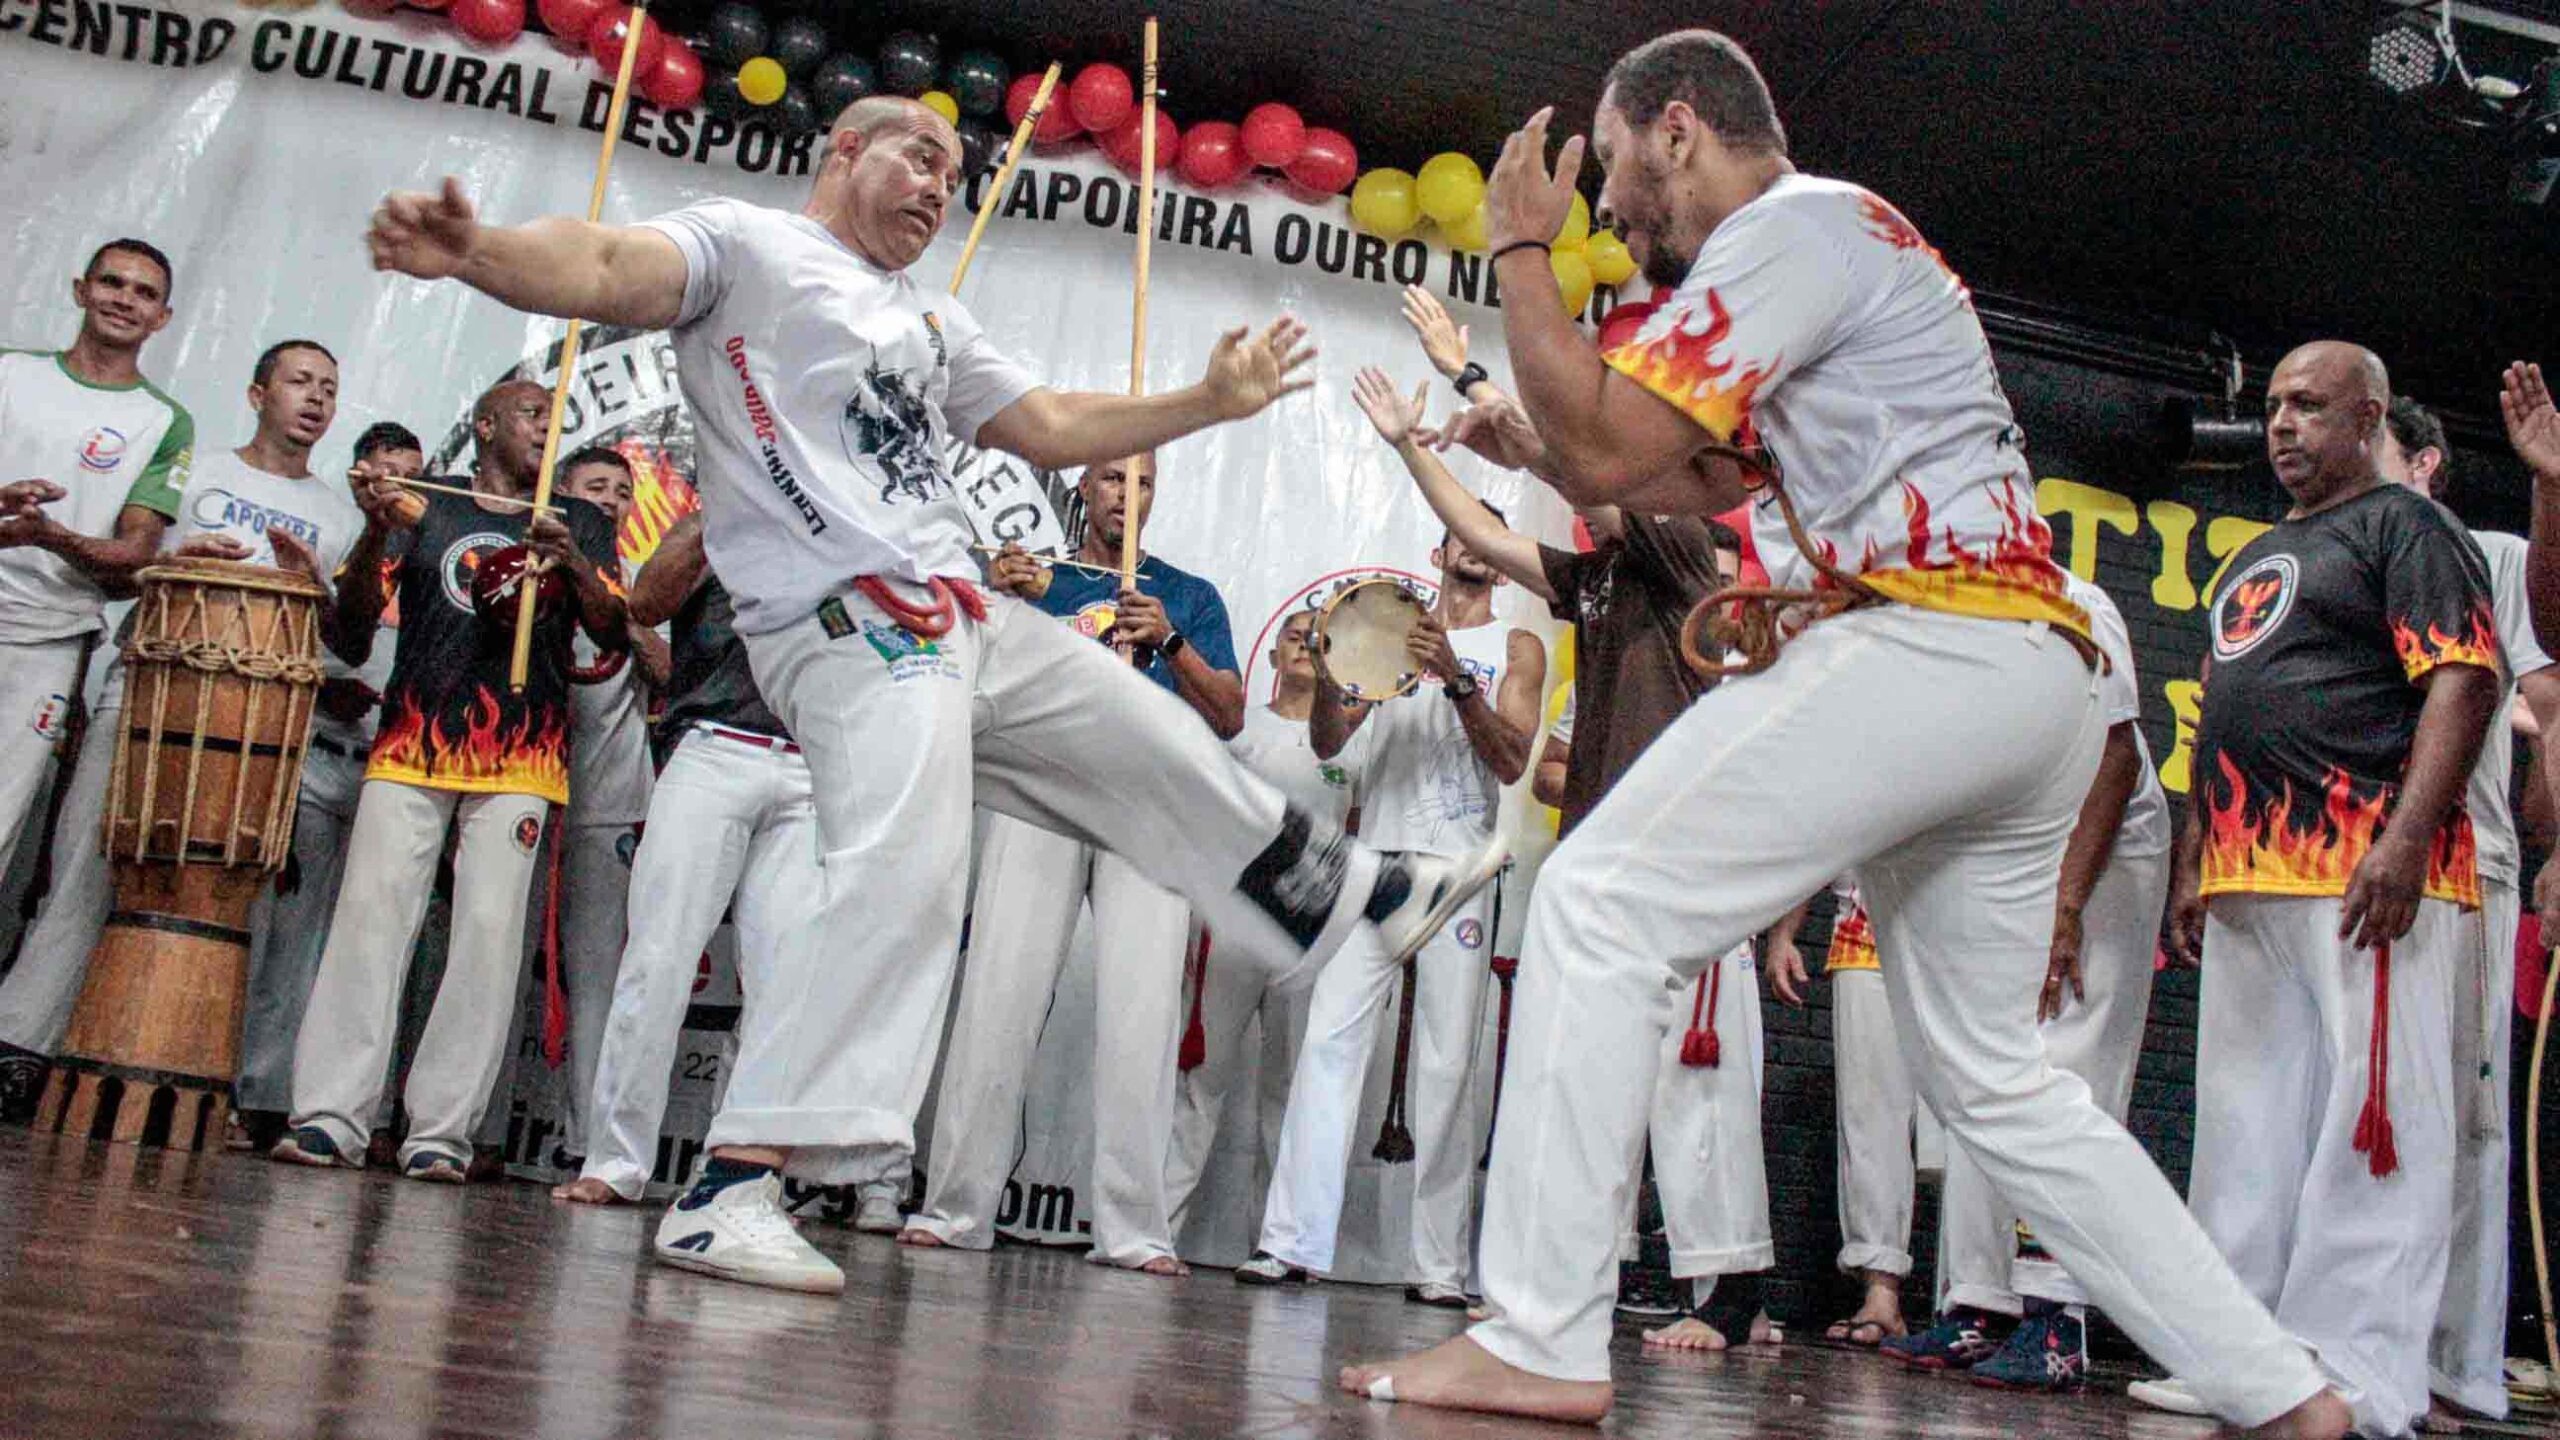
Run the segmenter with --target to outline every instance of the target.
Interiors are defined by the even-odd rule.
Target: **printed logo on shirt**
[[[69,697],[62,693],[52,693],[39,698],[29,717],[30,727],[39,738],[49,743],[58,742],[67,732],[70,707]]]
[[[1336,763],[1322,760],[1318,765],[1318,772],[1323,782],[1330,788],[1340,790],[1349,788],[1351,783],[1350,775],[1344,767]]]
[[[1079,610],[1069,620],[1070,628],[1083,637],[1100,641],[1117,621],[1116,600],[1101,600],[1090,603]]]
[[[528,815],[519,818],[513,830],[513,839],[520,850],[527,855],[534,853],[541,837],[541,822],[534,816]]]
[[[826,521],[781,455],[778,440],[778,425],[751,374],[743,336],[732,335],[723,346],[741,386],[742,400],[770,482],[800,514],[809,534],[815,536],[825,531]]]
[[[79,463],[84,469],[101,474],[114,471],[122,462],[129,447],[128,438],[121,432],[108,426],[99,426],[91,430],[84,438],[78,452]]]
[[[935,356],[936,368],[948,370],[947,344],[937,312],[922,312],[921,319],[926,328]]]
[[[1455,940],[1461,948],[1472,951],[1481,948],[1483,940],[1483,931],[1481,923],[1473,917],[1459,920],[1453,931]]]
[[[937,641],[919,638],[902,627],[875,621],[860,621],[861,635],[889,669],[893,683],[903,684],[915,679],[938,678],[954,680],[962,678],[958,663],[942,651]]]
[[[439,570],[444,592],[450,603],[465,611],[474,610],[474,587],[479,568],[493,553],[516,543],[513,537],[499,532],[481,531],[462,536],[448,547],[440,561]]]
[[[307,544],[317,546],[320,541],[320,526],[304,517],[251,501],[225,489],[214,487],[188,492],[189,513],[194,522],[207,531],[236,530],[262,537],[272,528],[280,528]]]
[[[863,374],[860,387],[845,401],[840,416],[840,436],[849,458],[876,466],[881,483],[879,501],[889,504],[907,502],[928,503],[948,496],[952,487],[934,443],[931,409],[923,387],[906,372],[882,369],[876,348]]]
[[[2299,588],[2296,560],[2290,554],[2274,554],[2261,559],[2228,583],[2214,601],[2212,630],[2214,658],[2227,661],[2248,653],[2286,620]]]

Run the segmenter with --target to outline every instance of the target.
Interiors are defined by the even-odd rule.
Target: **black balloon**
[[[829,122],[821,118],[818,108],[807,90],[794,83],[773,108],[775,120],[785,134],[813,133],[825,128]]]
[[[854,102],[879,92],[879,79],[869,61],[856,54],[845,52],[830,56],[811,77],[809,88],[820,113],[834,117]]]
[[[964,115],[975,116],[993,115],[1000,111],[1010,79],[1009,69],[1000,58],[985,49],[962,52],[954,61],[947,76],[947,87]]]
[[[764,53],[770,37],[768,26],[762,16],[749,4],[727,3],[712,11],[704,36],[710,70],[733,72],[751,58]]]
[[[894,34],[882,44],[878,56],[882,81],[890,92],[910,97],[918,96],[933,88],[940,69],[939,43],[929,35],[908,31]]]
[[[1009,136],[993,124],[977,116],[964,116],[957,127],[964,150],[964,178],[973,176],[995,164]]]
[[[744,120],[755,107],[743,96],[735,70],[722,69],[710,77],[705,86],[704,104],[711,114],[734,122]]]
[[[782,22],[776,29],[766,53],[782,65],[786,72],[795,79],[807,76],[828,54],[830,47],[825,27],[811,18],[795,16]]]

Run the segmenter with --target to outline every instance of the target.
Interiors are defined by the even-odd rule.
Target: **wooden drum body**
[[[113,869],[114,900],[39,1114],[44,1127],[85,1136],[200,1150],[220,1135],[237,1066],[252,905],[286,861],[321,669],[320,587],[284,570],[191,558],[147,568],[123,652],[126,686],[118,734],[93,733],[88,742],[116,745],[102,840]]]

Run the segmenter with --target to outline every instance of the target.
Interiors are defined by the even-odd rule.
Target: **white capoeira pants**
[[[712,1145],[913,1147],[914,1075],[930,1070],[959,946],[973,802],[1118,853],[1189,898],[1224,943],[1268,954],[1285,969],[1318,963],[1356,929],[1379,868],[1375,853],[1286,812],[1279,792],[1238,765],[1188,706],[1059,622],[1008,596],[989,596],[987,621],[960,620],[937,641],[916,641],[868,598],[851,593],[828,605],[837,634],[818,615],[745,639],[759,687],[803,748],[811,774],[825,873],[817,911],[784,940],[770,1006],[749,998],[733,1080],[708,1138]]]
[[[74,687],[79,683],[81,652],[92,636],[31,643],[0,642],[0,874],[5,874],[19,846],[36,847],[43,814],[36,804],[50,772],[50,761],[69,718]],[[84,740],[83,753],[94,746]]]
[[[1179,1238],[1212,1153],[1229,1093],[1248,1061],[1259,1061],[1256,1109],[1261,1174],[1276,1175],[1278,1147],[1290,1093],[1291,1071],[1307,1030],[1312,984],[1273,984],[1268,971],[1245,957],[1223,955],[1212,936],[1198,1003],[1204,1042],[1201,1063],[1177,1076],[1175,1116],[1166,1182],[1173,1233]],[[1265,1043],[1256,1051],[1247,1051],[1248,1026],[1259,1015]]]
[[[1000,814],[987,823],[972,914],[967,969],[943,1064],[921,1208],[906,1224],[961,1249],[991,1248],[997,1209],[1020,1148],[1024,1088],[1081,909],[1090,898],[1096,951],[1091,1086],[1093,1138],[1090,1217],[1094,1260],[1132,1267],[1175,1254],[1166,1166],[1174,1109],[1176,1051],[1184,1021],[1181,973],[1191,928],[1189,906],[1112,853]]]
[[[240,1067],[234,1088],[236,1107],[242,1110],[285,1112],[291,1108],[293,1057],[302,1021],[331,928],[362,783],[365,753],[333,738],[316,737],[306,758],[293,835],[294,889],[264,899],[253,916]]]
[[[2428,1408],[2428,1341],[2445,1285],[2456,1171],[2449,967],[2467,958],[2477,930],[2472,917],[2446,901],[2422,900],[2413,930],[2390,946],[2387,1103],[2399,1161],[2396,1172],[2377,1178],[2353,1143],[2368,1092],[2376,959],[2339,939],[2340,899],[2224,894],[2208,901],[2199,1014],[2196,1136],[2190,1194],[2192,1210],[2243,1282],[2318,1358],[2354,1411],[2358,1434],[2393,1437],[2407,1432]]]
[[[1483,1149],[1483,1135],[1465,1125],[1492,959],[1491,888],[1473,898],[1416,956],[1414,1035],[1409,1053],[1406,1116],[1414,1146],[1410,1242],[1412,1283],[1466,1290],[1471,1277],[1473,1186]],[[1326,968],[1314,985],[1272,1174],[1258,1249],[1318,1273],[1332,1268],[1364,1081],[1375,1045],[1395,1042],[1400,968],[1387,966],[1381,953],[1366,945]]]
[[[599,1055],[624,950],[636,852],[635,826],[620,823],[580,824],[573,806],[561,833],[565,837],[559,913],[562,983],[568,1008],[567,1063],[563,1075],[567,1154],[584,1156],[595,1130],[591,1109]]]
[[[2086,1001],[2067,995],[2063,1014],[2040,1028],[2050,1065],[2085,1081],[2097,1106],[2120,1122],[2127,1111],[2146,1024],[2162,917],[2166,907],[2170,856],[2164,850],[2146,855],[2113,854],[2083,909],[2082,971]],[[2012,1316],[2023,1313],[2023,1297],[2073,1304],[2088,1304],[2087,1293],[2063,1268],[2037,1251],[2020,1251],[2017,1213],[2001,1199],[1962,1142],[1949,1145],[1941,1207],[1942,1306],[1966,1306]]]
[[[2481,928],[2477,947],[2467,946],[2450,970],[2453,987],[2449,1016],[2452,1041],[2456,1152],[2451,1247],[2444,1297],[2429,1346],[2431,1390],[2492,1419],[2506,1417],[2509,1397],[2504,1383],[2509,1273],[2509,1127],[2516,940],[2521,900],[2514,882],[2481,877],[2482,908],[2471,920]]]
[[[1905,1276],[1914,1265],[1910,1247],[1916,1177],[1914,1128],[1919,1103],[1880,969],[1830,970],[1837,1116],[1836,1150],[1837,1210],[1843,1243],[1836,1262],[1839,1270]]]
[[[821,884],[817,831],[808,768],[797,752],[699,728],[685,734],[651,790],[647,823],[629,875],[628,936],[601,1033],[590,1112],[595,1118],[581,1175],[603,1180],[625,1199],[638,1199],[652,1175],[681,1026],[702,956],[725,910],[733,918],[745,1008],[776,984],[777,939],[814,908]]]
[[[49,887],[24,938],[17,962],[0,983],[0,1042],[50,1057],[57,1052],[75,1010],[91,953],[103,933],[112,902],[112,868],[103,851],[103,821],[122,719],[120,708],[96,713],[85,737],[54,827]]]
[[[363,1151],[392,1056],[405,980],[448,827],[458,826],[451,933],[441,982],[409,1069],[404,1095],[410,1127],[399,1156],[404,1166],[424,1150],[467,1162],[475,1130],[502,1066],[526,950],[526,916],[547,801],[527,794],[466,794],[373,779],[364,784],[350,840],[338,907],[296,1045],[291,1125],[321,1127],[346,1155]]]
[[[1888,604],[1819,622],[1789,644],[1771,669],[1717,686],[1674,722],[1546,864],[1530,914],[1504,1101],[1487,1200],[1483,1268],[1492,1318],[1469,1333],[1500,1360],[1538,1374],[1593,1382],[1607,1378],[1617,1225],[1675,1001],[1700,967],[1848,869],[1857,875],[1888,966],[1884,979],[1920,1094],[2046,1243],[2140,1345],[2190,1380],[2208,1405],[2242,1424],[2260,1424],[2315,1396],[2325,1382],[2308,1355],[2241,1286],[2134,1139],[2091,1101],[2085,1083],[2048,1065],[2034,1023],[2060,857],[2101,750],[2096,673],[2075,647],[2041,625],[1965,618]]]
[[[1757,965],[1750,942],[1731,949],[1675,999],[1673,1020],[1663,1042],[1648,1128],[1673,1277],[1695,1280],[1766,1270],[1774,1264],[1760,1110],[1764,1058]],[[1707,986],[1720,1055],[1715,1066],[1687,1066],[1680,1057],[1699,986]],[[1636,1215],[1637,1186],[1631,1183],[1621,1229],[1621,1257],[1632,1258],[1637,1250]],[[1711,983],[1716,970],[1722,970],[1721,987]]]

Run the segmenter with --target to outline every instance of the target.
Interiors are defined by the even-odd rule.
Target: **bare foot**
[[[1750,1328],[1750,1336],[1747,1344],[1758,1346],[1778,1347],[1784,1344],[1784,1329],[1765,1312],[1755,1315]]]
[[[554,1199],[572,1203],[603,1206],[627,1203],[608,1183],[594,1177],[582,1177],[554,1188],[551,1193]]]
[[[2325,1389],[2285,1414],[2250,1433],[2271,1440],[2341,1440],[2352,1428],[2352,1413],[2337,1391]]]
[[[897,1238],[899,1244],[915,1248],[946,1248],[946,1242],[932,1232],[918,1227],[911,1226],[899,1231]]]
[[[2471,1421],[2489,1418],[2478,1414],[2465,1406],[2441,1396],[2430,1396],[2430,1410],[2420,1421],[2419,1430],[2429,1434],[2458,1434],[2464,1431]]]
[[[1189,1266],[1177,1257],[1170,1255],[1158,1255],[1135,1267],[1129,1267],[1140,1273],[1154,1276],[1175,1278],[1188,1276],[1191,1272]]]
[[[1570,1423],[1597,1424],[1609,1411],[1614,1394],[1608,1382],[1577,1382],[1535,1375],[1504,1363],[1463,1334],[1423,1352],[1386,1363],[1344,1366],[1337,1382],[1344,1392],[1363,1397],[1440,1408],[1505,1414]]]
[[[1644,1346],[1663,1349],[1720,1352],[1728,1348],[1728,1341],[1718,1330],[1692,1315],[1682,1318],[1663,1328],[1644,1331],[1642,1337]]]

